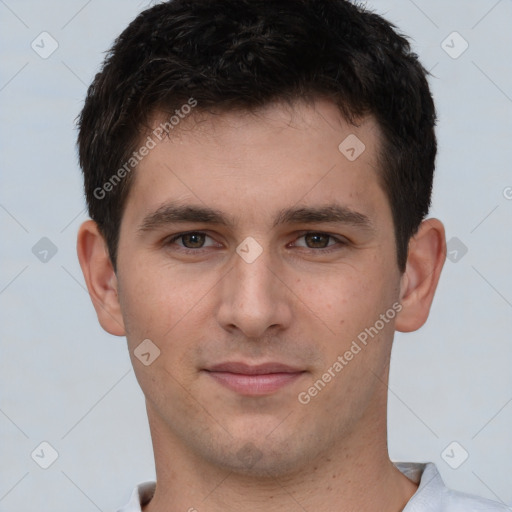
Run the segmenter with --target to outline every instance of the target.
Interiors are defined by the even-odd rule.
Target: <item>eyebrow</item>
[[[160,228],[169,224],[190,222],[195,223],[213,224],[224,225],[230,227],[234,226],[233,220],[227,218],[221,211],[206,207],[201,206],[181,205],[170,203],[160,207],[155,211],[145,216],[139,227],[139,231],[148,231]]]
[[[310,207],[288,208],[281,211],[274,222],[273,227],[283,224],[333,223],[340,223],[371,230],[373,230],[373,224],[368,216],[343,206],[335,204],[318,207]]]
[[[317,207],[292,207],[281,210],[277,215],[273,224],[273,228],[285,224],[341,223],[368,230],[373,230],[373,224],[369,217],[344,206],[336,204],[331,204]],[[169,203],[160,207],[155,211],[145,216],[138,229],[142,232],[158,229],[170,224],[191,222],[214,225],[221,225],[233,228],[236,223],[233,218],[225,215],[222,211],[203,206],[187,205],[181,205],[173,203]]]

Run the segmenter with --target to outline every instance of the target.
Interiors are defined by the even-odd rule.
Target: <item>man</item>
[[[445,258],[444,226],[436,219],[424,220],[429,208],[436,150],[434,106],[423,69],[405,40],[382,18],[342,0],[175,0],[146,9],[118,38],[90,88],[80,119],[79,151],[91,221],[84,222],[78,236],[78,256],[101,326],[113,335],[126,336],[136,376],[145,395],[155,457],[157,482],[138,485],[123,512],[230,511],[470,511],[506,510],[502,505],[446,489],[433,464],[392,464],[387,451],[386,412],[389,363],[394,331],[415,331],[426,321]]]

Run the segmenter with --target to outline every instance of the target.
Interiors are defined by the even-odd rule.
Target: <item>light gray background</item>
[[[1,149],[0,221],[2,233],[0,279],[1,328],[0,479],[0,511],[113,511],[127,500],[135,483],[154,478],[153,460],[143,398],[133,375],[124,339],[112,337],[100,329],[87,294],[75,253],[76,231],[85,214],[81,178],[76,157],[74,120],[82,105],[86,90],[114,38],[147,4],[137,0],[45,0],[0,0],[0,81]],[[512,222],[512,91],[512,2],[508,0],[384,0],[368,3],[414,38],[415,49],[434,76],[431,81],[439,113],[439,154],[432,214],[445,221],[448,241],[455,237],[468,248],[465,256],[451,241],[452,261],[447,261],[429,321],[418,333],[397,336],[393,354],[389,408],[390,452],[393,460],[434,461],[449,486],[512,504],[512,342]],[[47,470],[41,468],[30,456],[43,440],[49,442],[60,456]],[[58,49],[44,60],[30,46],[34,39],[39,46],[45,30],[58,42]],[[45,263],[31,249],[43,237],[49,238],[59,251]],[[465,449],[470,457],[455,470],[445,461],[460,461]],[[456,59],[465,42],[456,36],[448,36],[456,30],[470,46]],[[460,443],[445,457],[441,454],[452,441]],[[44,47],[48,51],[51,41],[45,38]]]

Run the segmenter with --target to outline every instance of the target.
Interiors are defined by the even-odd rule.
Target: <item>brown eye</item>
[[[206,235],[202,233],[188,233],[183,235],[178,238],[181,238],[184,247],[194,249],[198,248],[202,248],[204,244]]]
[[[296,240],[304,240],[304,243],[296,243],[295,245],[302,247],[313,249],[323,249],[336,244],[336,242],[341,242],[331,235],[325,233],[317,232],[309,232],[311,233],[306,233],[301,236]]]
[[[329,245],[329,241],[332,237],[326,234],[318,233],[310,233],[303,236],[305,240],[308,248],[324,248]]]
[[[293,245],[302,249],[309,249],[324,253],[334,250],[341,249],[349,243],[348,240],[341,236],[336,236],[321,232],[306,232],[296,239]]]
[[[210,248],[216,246],[215,241],[205,233],[201,232],[186,232],[184,233],[180,233],[165,241],[164,245],[168,247],[173,246],[177,247],[178,250],[187,251],[191,251]]]

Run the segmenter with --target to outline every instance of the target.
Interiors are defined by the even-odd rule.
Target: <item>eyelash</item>
[[[296,240],[298,240],[308,235],[319,235],[326,236],[335,241],[336,243],[323,248],[317,248],[299,247],[304,250],[327,254],[348,245],[349,241],[343,237],[337,237],[328,233],[317,231],[307,231],[301,233]],[[169,238],[164,241],[164,246],[168,246],[187,235],[196,234],[205,236],[212,239],[206,232],[198,231],[190,231],[186,232],[180,233]],[[188,248],[180,246],[179,251],[186,254],[197,254],[209,248],[202,247],[195,249]]]

